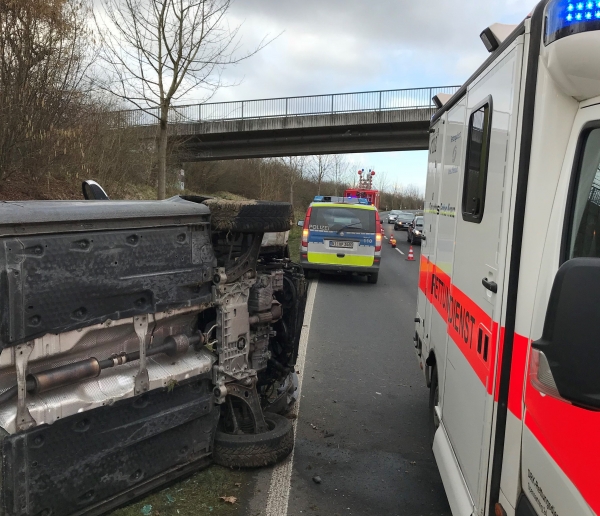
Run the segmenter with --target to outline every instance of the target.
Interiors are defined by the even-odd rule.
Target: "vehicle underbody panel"
[[[0,515],[67,516],[102,513],[211,462],[218,433],[270,437],[262,411],[284,412],[294,403],[297,380],[295,369],[307,290],[302,268],[287,259],[286,239],[264,238],[264,229],[289,231],[289,205],[282,203],[211,204],[211,209],[220,209],[219,227],[211,226],[211,212],[201,199],[189,200],[178,197],[165,201],[113,201],[0,203],[0,440],[2,451]],[[293,442],[291,424],[282,444]]]
[[[144,485],[154,486],[152,481],[170,471],[209,457],[219,412],[214,403],[210,374],[203,374],[170,388],[166,387],[57,421],[51,425],[41,425],[20,433],[7,436],[3,441],[3,495],[6,514],[48,515],[75,514],[84,509],[98,513],[105,511],[117,495],[135,488],[138,496],[144,489]]]

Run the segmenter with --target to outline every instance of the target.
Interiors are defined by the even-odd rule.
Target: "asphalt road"
[[[287,516],[308,515],[320,516],[351,515],[450,515],[450,510],[428,440],[428,391],[415,357],[412,339],[416,304],[420,247],[414,246],[415,262],[406,261],[409,248],[404,231],[396,231],[399,253],[385,239],[378,285],[369,285],[365,278],[321,275],[318,281],[310,325],[296,433],[296,444],[291,469],[291,481],[280,482],[278,475],[286,469],[256,471],[246,493],[250,500],[241,501],[246,515],[266,514],[266,499],[275,488],[289,496]],[[393,231],[392,226],[384,225],[388,237]],[[320,477],[320,485],[312,479]]]

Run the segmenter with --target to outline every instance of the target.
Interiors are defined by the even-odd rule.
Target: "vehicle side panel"
[[[596,436],[600,418],[600,412],[585,409],[543,394],[536,390],[526,376],[524,387],[525,410],[522,455],[522,483],[525,494],[539,514],[588,514],[600,513],[600,492],[598,488],[597,464],[600,459],[600,443]],[[587,122],[600,120],[600,106],[594,106],[576,111],[578,105],[555,88],[545,68],[540,66],[540,82],[552,96],[552,102],[542,106],[544,124],[536,125],[534,145],[548,147],[548,142],[553,142],[553,151],[546,154],[536,153],[532,163],[530,191],[527,208],[540,213],[549,224],[542,238],[534,236],[534,224],[525,224],[525,236],[539,245],[529,251],[533,256],[524,255],[523,270],[534,268],[533,259],[537,258],[535,269],[533,294],[523,299],[523,304],[530,307],[531,325],[527,351],[529,357],[531,340],[537,340],[541,336],[553,280],[561,260],[562,229],[567,207],[567,195],[576,157],[575,150],[582,129]]]
[[[451,328],[448,350],[448,365],[445,383],[445,405],[442,417],[459,462],[476,505],[481,506],[486,480],[491,431],[495,361],[499,333],[500,305],[503,284],[499,284],[498,271],[503,264],[499,262],[504,256],[504,250],[500,248],[500,226],[502,217],[507,154],[511,120],[515,113],[515,82],[519,53],[514,47],[495,67],[468,91],[468,115],[488,101],[491,111],[491,130],[486,192],[483,218],[479,224],[464,220],[461,213],[457,218],[456,242],[451,292],[451,321],[460,329],[454,336]],[[482,286],[482,277],[497,284],[498,292],[493,293]],[[452,405],[448,405],[450,398],[454,399]]]

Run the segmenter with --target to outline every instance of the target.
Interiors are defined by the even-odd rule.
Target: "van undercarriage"
[[[103,513],[156,487],[214,461],[230,466],[251,467],[274,463],[286,456],[293,446],[292,424],[282,415],[295,402],[295,365],[306,296],[306,283],[301,267],[289,261],[283,249],[261,247],[264,233],[289,231],[291,207],[286,203],[234,202],[179,197],[164,201],[113,201],[4,203],[0,208],[0,427],[2,438],[2,514],[62,515]]]

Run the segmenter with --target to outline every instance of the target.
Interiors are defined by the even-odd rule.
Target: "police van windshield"
[[[600,129],[594,129],[588,133],[580,166],[576,196],[574,200],[574,211],[571,215],[571,224],[569,258],[582,257],[600,257]]]
[[[374,233],[376,224],[375,215],[375,211],[356,208],[332,207],[313,207],[311,214],[309,225],[309,230],[328,231],[361,232]]]

